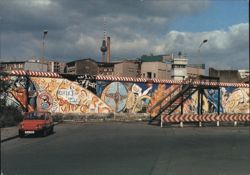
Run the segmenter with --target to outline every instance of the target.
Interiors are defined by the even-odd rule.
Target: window
[[[147,72],[147,78],[152,78],[152,73],[151,72]]]

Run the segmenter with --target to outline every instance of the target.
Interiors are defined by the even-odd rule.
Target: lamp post
[[[202,41],[199,47],[199,53],[200,55],[200,50],[203,44],[208,42],[208,40],[206,39]]]
[[[200,51],[203,44],[207,43],[208,41],[208,39],[204,39],[201,43],[198,50],[198,62],[200,62],[201,66],[202,66],[201,55]],[[199,63],[198,63],[198,64],[199,64]]]
[[[198,91],[198,112],[197,110],[198,115],[203,114],[203,100],[204,90],[201,88],[199,88]],[[201,43],[198,50],[199,57],[200,59],[200,50],[203,44],[207,43],[209,41],[206,39],[204,39]],[[202,122],[199,122],[199,127],[203,126],[202,125]]]

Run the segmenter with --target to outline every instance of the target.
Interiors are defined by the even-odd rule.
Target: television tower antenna
[[[104,35],[103,38],[104,36],[102,43],[102,45],[100,49],[102,53],[102,60],[100,61],[104,62],[105,58],[105,54],[107,50],[106,39],[106,32],[105,28],[106,24],[106,20],[104,16],[104,21],[103,25],[104,29],[103,34]]]
[[[104,31],[103,30],[104,34],[104,39],[105,41],[107,36],[106,25],[106,17],[104,17],[103,21],[104,19],[103,24],[103,29]]]

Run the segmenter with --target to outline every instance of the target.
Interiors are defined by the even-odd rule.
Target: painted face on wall
[[[46,92],[43,92],[39,94],[37,100],[37,107],[39,111],[49,111],[51,109],[53,102],[53,100],[50,94]]]

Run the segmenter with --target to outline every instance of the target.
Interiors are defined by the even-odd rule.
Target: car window
[[[35,113],[30,113],[25,116],[24,119],[27,120],[42,120],[47,119],[47,117],[49,117],[44,114],[33,112]]]

